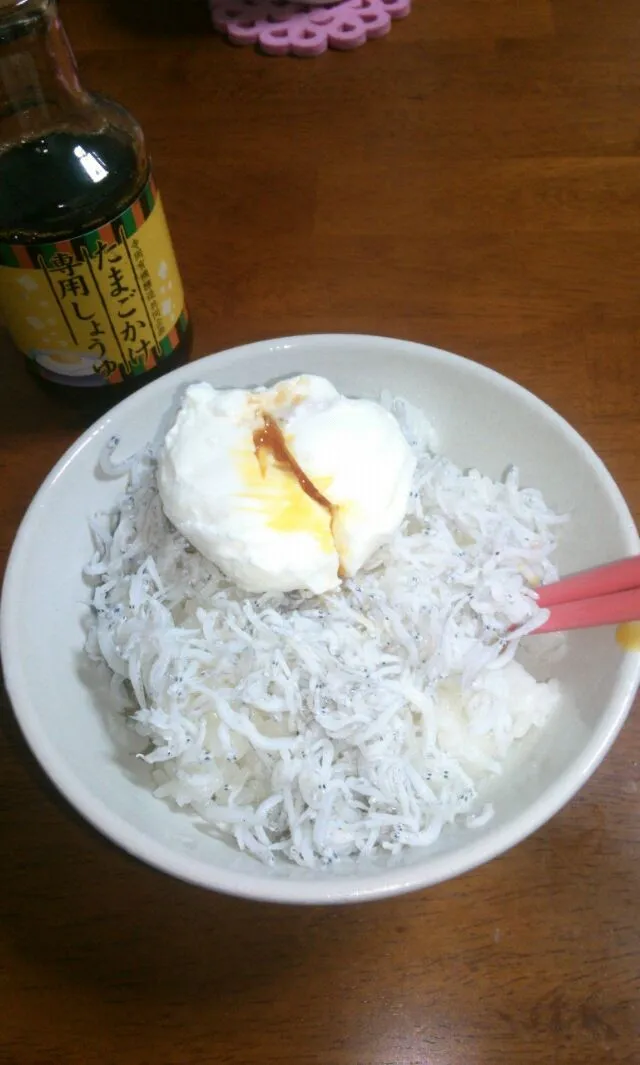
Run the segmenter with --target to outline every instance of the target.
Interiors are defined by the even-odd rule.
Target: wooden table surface
[[[195,322],[196,356],[249,340],[295,332],[364,330],[420,340],[467,355],[518,380],[560,411],[603,456],[637,516],[640,511],[639,425],[640,397],[640,21],[634,0],[416,0],[413,13],[386,37],[350,54],[331,53],[314,60],[272,59],[224,44],[209,28],[205,0],[61,0],[61,11],[86,84],[130,106],[147,131]],[[458,1065],[639,1065],[640,1055],[640,715],[632,716],[604,764],[574,801],[528,841],[472,874],[412,896],[349,908],[282,908],[233,900],[173,881],[125,856],[92,831],[56,797],[17,736],[5,703],[0,756],[0,1065]],[[0,541],[3,559],[33,491],[79,429],[35,389],[17,360],[6,356],[2,363]]]

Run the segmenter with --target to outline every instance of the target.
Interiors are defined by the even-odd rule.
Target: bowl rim
[[[17,723],[36,760],[64,798],[98,831],[123,850],[159,870],[198,886],[255,901],[301,904],[332,904],[380,899],[423,888],[457,877],[495,858],[528,837],[566,805],[597,768],[613,744],[629,712],[640,681],[640,655],[628,653],[623,657],[605,717],[570,767],[541,794],[524,813],[465,845],[457,852],[436,855],[406,867],[392,866],[361,879],[354,873],[295,880],[273,875],[267,867],[255,874],[209,864],[205,860],[179,853],[147,836],[103,803],[60,761],[54,747],[39,726],[38,712],[31,704],[24,688],[24,656],[13,640],[10,619],[19,604],[19,579],[27,538],[46,497],[80,452],[108,429],[111,421],[144,406],[153,393],[167,388],[167,381],[179,382],[198,379],[201,368],[214,363],[228,367],[261,352],[313,343],[318,346],[356,343],[387,347],[390,343],[419,358],[457,364],[466,373],[498,385],[502,391],[516,396],[553,423],[578,447],[608,489],[630,554],[640,551],[640,537],[626,501],[608,469],[586,440],[555,410],[529,390],[504,375],[471,359],[421,343],[391,337],[351,333],[310,333],[251,342],[200,358],[146,386],[127,398],[88,428],[65,452],[40,485],[20,523],[7,562],[0,603],[0,647],[5,684]]]

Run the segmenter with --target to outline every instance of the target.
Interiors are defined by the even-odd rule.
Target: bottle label
[[[39,373],[52,381],[76,385],[115,384],[148,371],[175,351],[188,327],[183,290],[159,193],[152,176],[139,197],[111,222],[69,240],[53,243],[19,245],[0,243],[0,314],[18,348],[34,361]]]

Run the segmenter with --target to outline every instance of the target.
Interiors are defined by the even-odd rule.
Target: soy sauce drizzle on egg
[[[270,452],[277,463],[290,471],[298,482],[301,488],[309,498],[327,510],[331,518],[331,531],[336,543],[333,526],[334,520],[339,508],[334,506],[317,488],[304,472],[289,449],[282,431],[276,420],[268,413],[262,412],[263,425],[253,432],[253,442],[256,455],[264,476],[266,468],[264,457],[264,452]],[[338,572],[339,577],[346,576],[341,561]]]

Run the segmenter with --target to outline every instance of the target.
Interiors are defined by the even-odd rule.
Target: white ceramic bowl
[[[97,457],[107,437],[117,432],[127,455],[153,439],[179,387],[202,378],[218,386],[251,386],[301,371],[326,375],[345,393],[374,397],[385,387],[423,407],[437,430],[443,452],[462,466],[474,465],[495,478],[512,462],[520,467],[523,482],[542,489],[550,505],[573,516],[559,555],[560,570],[566,572],[639,551],[639,538],[625,501],[604,466],[583,439],[555,412],[515,383],[470,361],[425,346],[381,337],[316,335],[256,343],[193,363],[136,393],[84,434],[55,467],[34,499],[18,533],[6,573],[1,612],[1,646],[7,686],[23,733],[40,763],[63,794],[96,827],[124,849],[164,871],[209,888],[258,899],[300,903],[339,902],[370,899],[419,888],[450,878],[485,862],[525,838],[563,806],[597,768],[624,721],[640,678],[640,655],[624,655],[609,628],[570,634],[567,655],[552,669],[564,686],[566,701],[517,772],[507,773],[493,794],[497,815],[483,829],[446,831],[430,850],[409,852],[398,865],[354,866],[343,874],[311,872],[286,865],[273,871],[210,836],[189,817],[151,796],[140,762],[122,760],[110,732],[108,719],[83,658],[83,618],[87,596],[80,570],[91,552],[87,516],[110,505],[124,483],[102,479],[96,472]]]

